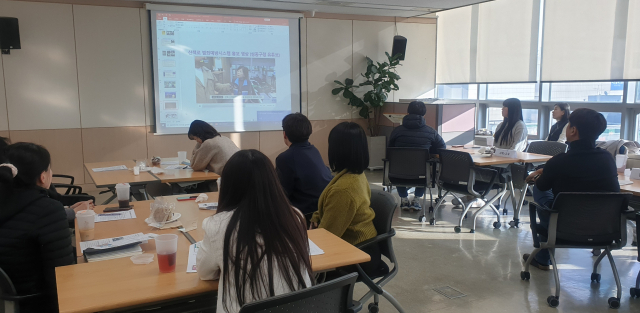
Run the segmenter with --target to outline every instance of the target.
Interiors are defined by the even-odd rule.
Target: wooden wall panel
[[[268,158],[269,156],[275,167],[275,161],[277,156],[288,148],[284,142],[283,135],[283,131],[269,131],[267,132],[260,132],[260,151],[264,153]]]
[[[79,93],[83,127],[102,127],[145,126],[145,119],[144,92],[140,24],[140,9],[132,8],[108,7],[75,5],[74,10],[78,72]]]
[[[10,130],[57,129],[80,128],[80,115],[78,99],[78,86],[72,9],[72,5],[8,1],[0,1],[0,15],[19,18],[21,50],[12,50],[10,55],[1,55],[4,69],[4,81],[6,95],[9,125]]]
[[[10,135],[12,143],[21,142],[32,142],[43,146],[49,151],[52,161],[52,167],[54,174],[63,174],[70,175],[75,177],[75,184],[85,184],[83,172],[83,157],[81,129],[59,129],[57,130],[39,130],[17,131],[11,131]]]
[[[125,127],[103,128],[82,128],[82,134],[83,150],[85,163],[95,162],[125,160],[130,160],[134,159],[141,160],[147,158],[147,135],[146,127],[142,126],[140,127]],[[86,182],[92,182],[85,170],[85,178]]]

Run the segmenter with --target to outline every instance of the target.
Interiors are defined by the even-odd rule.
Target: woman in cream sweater
[[[242,150],[229,159],[222,173],[221,188],[219,196],[219,207],[216,214],[203,221],[204,237],[197,254],[197,272],[202,280],[221,280],[218,292],[216,313],[237,313],[244,304],[312,286],[312,276],[308,240],[304,216],[289,204],[288,200],[278,181],[274,167],[269,159],[262,153],[256,150]]]
[[[311,228],[324,228],[348,242],[355,245],[376,236],[377,232],[373,223],[375,213],[370,206],[371,191],[364,171],[369,165],[368,145],[365,133],[361,126],[352,122],[342,122],[332,129],[329,135],[329,145],[328,150],[330,169],[337,174],[326,187],[319,198],[318,211],[314,213],[311,219]],[[386,266],[381,260],[379,246],[375,245],[370,248],[362,250],[371,255],[371,261],[360,265],[366,273],[376,273],[382,266]]]
[[[221,174],[226,163],[232,155],[240,149],[228,138],[220,135],[210,124],[200,120],[194,120],[191,124],[188,133],[189,140],[195,140],[197,143],[193,151],[191,162],[191,168],[196,171],[202,171],[206,169],[218,174]]]

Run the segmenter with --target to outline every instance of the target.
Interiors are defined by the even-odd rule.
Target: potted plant
[[[380,128],[380,120],[382,113],[382,108],[388,98],[388,93],[399,89],[397,83],[400,77],[396,72],[396,67],[401,65],[399,60],[401,53],[391,56],[386,51],[387,61],[381,63],[375,62],[366,56],[367,64],[366,72],[360,75],[365,78],[364,82],[354,85],[354,80],[349,78],[345,79],[344,83],[337,80],[333,81],[339,86],[331,91],[333,95],[337,95],[341,93],[343,97],[349,100],[348,104],[359,109],[359,115],[368,120],[368,130],[370,135],[369,144],[371,162],[369,167],[370,169],[382,167],[382,158],[384,158],[386,146],[386,137],[379,136]],[[362,87],[368,89],[361,98],[356,94],[356,90]]]

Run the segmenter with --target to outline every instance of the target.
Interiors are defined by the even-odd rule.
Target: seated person
[[[527,181],[535,181],[533,192],[534,202],[551,208],[555,197],[562,192],[619,192],[618,175],[614,159],[607,151],[596,147],[595,141],[606,128],[607,123],[603,115],[591,109],[581,108],[576,110],[570,115],[566,133],[570,148],[567,153],[556,155],[547,162],[543,168],[536,171],[527,177]],[[549,252],[545,249],[537,253],[531,265],[543,270],[549,270],[550,260]],[[538,210],[537,214],[540,220],[539,227],[548,229],[550,214],[546,211]],[[522,257],[527,260],[530,254],[526,254]],[[541,242],[548,239],[541,235]]]
[[[193,151],[191,161],[191,168],[196,171],[202,171],[206,169],[211,171],[217,174],[221,174],[224,167],[228,159],[239,150],[233,141],[217,132],[216,129],[206,122],[199,120],[194,120],[191,124],[188,133],[189,140],[195,140],[197,143]]]
[[[369,157],[367,139],[364,131],[361,126],[353,122],[343,122],[334,127],[329,134],[329,145],[328,150],[330,167],[336,175],[327,186],[319,198],[318,211],[313,214],[310,228],[323,228],[353,245],[359,244],[378,235],[373,223],[375,213],[370,206],[371,191],[364,170],[369,166]],[[360,265],[366,273],[377,273],[381,266],[387,266],[381,260],[381,253],[377,244],[363,250],[371,256],[371,261]]]
[[[325,164],[319,152],[308,140],[312,132],[312,127],[310,122],[307,117],[300,113],[286,115],[282,122],[285,143],[289,148],[276,158],[276,170],[282,187],[292,205],[297,208],[304,214],[310,218],[310,214],[318,210],[318,199],[325,188],[332,178],[331,172]]]
[[[426,113],[426,105],[420,101],[412,101],[408,107],[408,114],[403,119],[402,125],[395,128],[390,136],[388,146],[391,147],[403,147],[422,148],[429,149],[430,154],[438,154],[438,149],[447,148],[443,139],[436,130],[426,124],[424,117]],[[413,209],[417,211],[421,210],[420,202],[416,200],[424,196],[425,188],[416,186],[413,201],[409,202],[408,198],[407,187],[402,187],[398,186],[397,190],[401,200],[401,209],[406,210]]]
[[[526,125],[523,120],[521,104],[520,100],[515,98],[510,98],[503,101],[502,115],[504,119],[496,128],[494,144],[496,148],[514,150],[521,152],[525,150],[528,144],[527,139],[528,133]]]
[[[70,234],[66,215],[62,204],[48,197],[47,192],[52,180],[52,173],[50,165],[50,154],[44,147],[31,143],[17,143],[5,148],[0,165],[0,267],[11,279],[19,295],[42,293],[42,298],[22,302],[20,306],[21,312],[58,312],[56,290],[55,267],[69,265],[74,263]]]
[[[568,123],[568,119],[570,115],[570,108],[568,103],[558,103],[554,106],[554,110],[552,112],[552,117],[557,121],[551,128],[548,136],[546,141],[556,141],[564,144],[567,140],[566,135],[566,130]]]
[[[222,173],[221,188],[219,196],[217,213],[203,221],[204,237],[197,254],[197,267],[199,277],[203,280],[219,280],[221,285],[218,290],[216,313],[237,313],[244,304],[312,286],[312,274],[306,225],[302,214],[290,205],[278,181],[272,162],[262,153],[256,150],[242,150],[230,158]]]

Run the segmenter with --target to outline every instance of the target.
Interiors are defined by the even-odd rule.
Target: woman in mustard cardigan
[[[371,193],[367,179],[363,173],[369,164],[369,158],[367,141],[365,133],[361,126],[352,122],[343,122],[334,127],[329,134],[328,146],[329,164],[331,169],[336,175],[326,187],[319,198],[318,211],[314,213],[311,219],[311,228],[323,228],[340,237],[351,244],[355,245],[376,236],[377,232],[372,221],[376,215],[370,206]],[[379,248],[376,244],[373,248],[362,250],[371,255],[371,261],[360,265],[366,273],[374,273],[380,270],[380,266],[387,266],[381,261]]]

